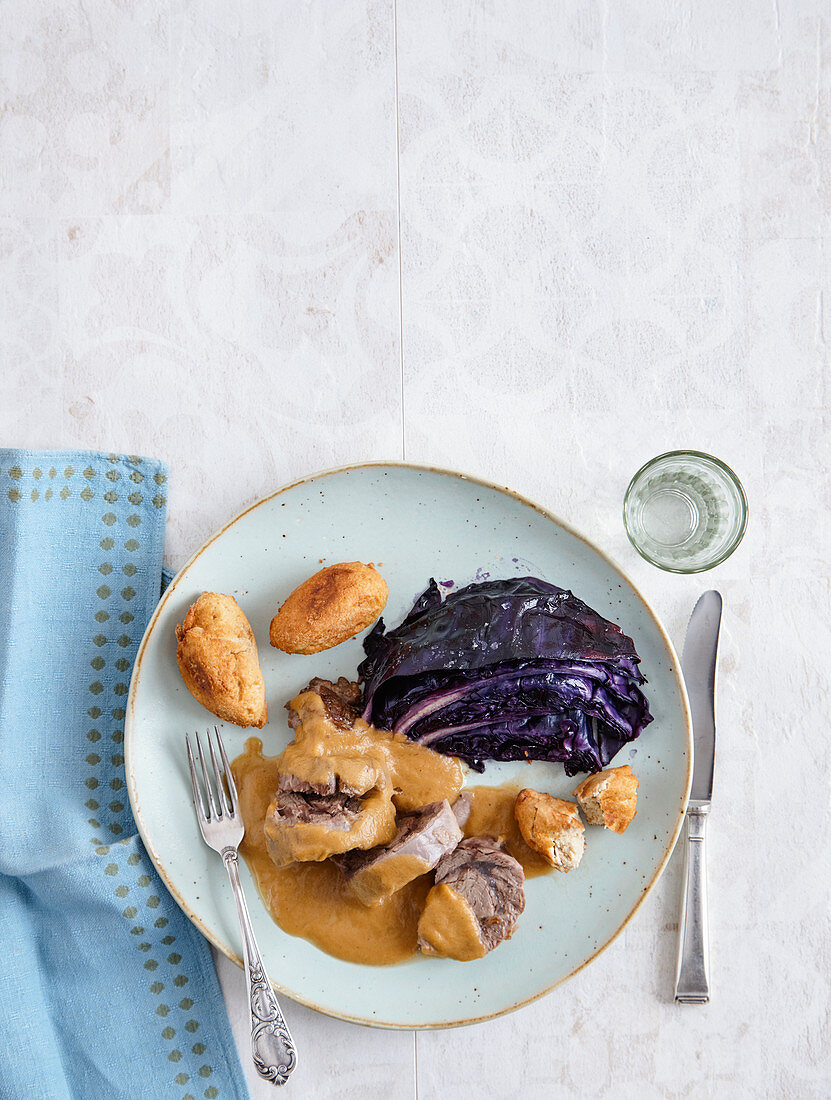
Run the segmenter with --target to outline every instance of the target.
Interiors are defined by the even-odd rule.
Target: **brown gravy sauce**
[[[472,798],[471,811],[463,830],[466,837],[485,836],[501,841],[507,851],[522,865],[527,879],[552,871],[552,867],[545,859],[527,845],[520,831],[513,812],[516,798],[521,788],[517,785],[506,784],[498,787],[481,786],[471,789]]]
[[[245,751],[232,764],[246,833],[240,849],[252,872],[263,902],[277,924],[288,934],[303,937],[331,955],[352,962],[371,965],[386,965],[403,961],[416,953],[418,923],[433,881],[433,873],[422,875],[377,905],[368,908],[350,891],[340,870],[330,861],[295,863],[279,869],[269,856],[264,827],[265,816],[278,784],[278,768],[281,757],[264,757],[260,738],[252,737],[246,742]],[[458,761],[379,732],[391,754],[396,806],[402,811],[445,798],[453,803],[463,780]],[[470,817],[464,830],[466,836],[480,835],[503,839],[506,849],[520,861],[529,877],[552,869],[524,843],[513,816],[513,806],[519,787],[474,787]]]
[[[382,965],[400,962],[416,952],[418,921],[432,882],[432,875],[421,876],[376,906],[366,907],[349,889],[340,870],[331,861],[295,863],[279,869],[269,857],[264,828],[266,812],[277,788],[279,757],[263,757],[261,739],[251,737],[246,743],[245,752],[233,762],[232,769],[239,794],[245,834],[240,850],[251,870],[264,904],[278,925],[288,934],[303,937],[333,956],[356,963]]]

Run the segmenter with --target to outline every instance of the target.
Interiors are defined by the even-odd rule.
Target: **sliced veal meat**
[[[452,806],[452,810],[460,828],[464,829],[471,812],[473,794],[470,791],[460,793],[458,797]]]
[[[353,703],[359,693],[358,686],[342,677],[335,683],[315,677],[288,705],[290,726],[295,732],[294,740],[283,753],[279,773],[279,790],[304,794],[363,796],[376,787],[390,784],[388,760],[383,748],[375,744],[366,724],[359,721]]]
[[[291,826],[299,824],[317,824],[336,829],[349,829],[360,814],[362,807],[360,799],[342,794],[323,796],[312,793],[304,793],[280,789],[276,795],[271,807],[274,822]]]
[[[266,814],[264,826],[267,847],[271,858],[278,867],[284,867],[293,862],[321,861],[333,855],[357,849],[366,849],[389,842],[396,833],[395,811],[388,792],[375,789],[361,799],[341,793],[327,796],[291,791],[278,791]]]
[[[280,774],[278,778],[278,791],[283,792],[289,792],[307,795],[328,796],[339,794],[348,794],[339,790],[338,776],[330,775],[323,782],[313,783],[290,773],[288,774]]]
[[[455,815],[446,799],[413,812],[399,815],[397,822],[398,830],[392,842],[386,846],[363,852],[351,852],[333,859],[345,874],[351,889],[365,905],[374,906],[419,876],[432,870],[444,855],[452,851],[463,837]]]
[[[436,869],[436,883],[429,895],[419,925],[419,947],[426,953],[466,960],[481,957],[511,935],[525,904],[523,869],[517,861],[490,839],[475,837],[464,840],[451,852],[442,858]]]
[[[304,690],[320,695],[330,719],[339,728],[349,730],[360,713],[361,690],[358,684],[340,676],[335,683],[315,676]],[[302,719],[288,702],[285,708],[289,710],[289,727],[295,729]]]

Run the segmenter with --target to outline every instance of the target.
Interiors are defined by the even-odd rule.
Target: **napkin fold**
[[[167,488],[166,465],[148,458],[91,452],[0,450],[0,969],[0,1097],[74,1100],[244,1098],[248,1095],[208,944],[182,913],[159,878],[137,834],[126,791],[123,749],[125,708],[133,660],[160,591]]]

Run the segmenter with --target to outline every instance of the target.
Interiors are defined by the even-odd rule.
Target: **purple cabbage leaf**
[[[379,728],[390,729],[441,752],[459,756],[480,772],[486,760],[534,760],[563,761],[567,775],[600,770],[653,719],[641,687],[644,681],[632,638],[569,592],[534,577],[478,582],[443,596],[433,579],[398,627],[387,631],[381,618],[364,641],[365,659],[357,669],[363,690],[365,719]]]

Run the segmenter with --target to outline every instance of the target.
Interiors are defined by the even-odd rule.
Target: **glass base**
[[[674,572],[696,572],[711,568],[723,561],[735,550],[744,534],[747,517],[747,502],[742,486],[734,473],[717,459],[699,452],[677,451],[658,456],[639,470],[630,483],[624,501],[624,525],[631,542],[641,555],[657,566]]]

